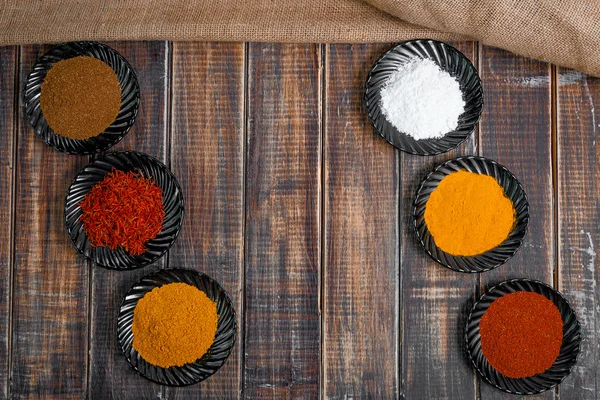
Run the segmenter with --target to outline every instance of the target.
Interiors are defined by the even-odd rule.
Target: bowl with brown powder
[[[426,177],[418,188],[413,207],[414,225],[419,241],[429,256],[442,265],[456,271],[470,273],[487,271],[502,265],[512,257],[520,247],[526,234],[529,218],[529,208],[525,192],[519,181],[508,169],[494,161],[482,157],[466,156],[447,161],[437,167]]]
[[[71,42],[56,46],[39,59],[28,76],[24,95],[25,111],[27,119],[33,127],[35,134],[47,144],[58,150],[71,154],[85,155],[106,150],[121,140],[129,131],[133,125],[138,111],[139,101],[139,88],[135,72],[125,58],[108,46],[94,42]]]
[[[203,381],[218,371],[225,362],[231,352],[236,339],[236,314],[229,296],[216,281],[204,274],[194,270],[181,268],[172,268],[158,271],[139,280],[125,296],[119,310],[117,325],[117,335],[121,350],[129,363],[140,375],[154,382],[169,386],[187,386]]]
[[[543,392],[556,386],[568,375],[577,362],[581,341],[581,328],[574,312],[566,299],[557,291],[545,283],[529,279],[513,279],[498,284],[487,291],[473,307],[469,315],[465,331],[465,339],[468,356],[478,372],[489,384],[505,392],[522,395],[529,395]]]

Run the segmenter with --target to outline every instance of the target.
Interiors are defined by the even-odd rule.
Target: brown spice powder
[[[102,61],[92,57],[81,56],[56,62],[48,72],[42,84],[40,102],[42,112],[51,129],[57,134],[73,139],[86,139],[99,135],[114,122],[119,112],[121,103],[121,88],[117,77],[112,68]]]
[[[212,301],[207,295],[196,287],[179,282],[168,284],[155,288],[138,301],[134,311],[132,330],[133,334],[133,347],[148,363],[164,368],[175,366],[182,366],[200,359],[209,349],[213,342],[217,331],[219,318],[216,302]]]

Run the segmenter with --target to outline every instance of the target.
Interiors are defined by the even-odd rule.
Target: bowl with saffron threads
[[[449,44],[430,39],[418,39],[400,43],[383,54],[375,63],[369,72],[365,86],[364,104],[369,120],[377,133],[389,143],[404,152],[416,155],[435,155],[449,151],[464,142],[475,129],[481,115],[484,103],[482,85],[477,70],[465,55]]]
[[[95,264],[108,269],[125,270],[140,268],[152,263],[164,255],[179,235],[184,214],[184,200],[180,186],[175,177],[163,163],[152,157],[143,153],[132,151],[109,153],[97,159],[82,169],[76,177],[68,190],[65,202],[65,225],[70,239],[77,250]]]
[[[563,295],[550,286],[540,281],[528,279],[513,279],[498,284],[486,291],[474,305],[468,317],[465,332],[467,354],[476,369],[486,382],[498,389],[512,394],[525,395],[537,394],[552,389],[566,378],[576,364],[581,342],[581,327],[572,308]]]
[[[455,271],[469,273],[479,273],[493,269],[507,262],[519,249],[527,232],[529,217],[529,208],[524,188],[515,176],[505,167],[492,160],[474,156],[467,156],[449,160],[436,167],[422,182],[417,191],[413,205],[413,218],[415,231],[422,247],[431,258],[440,264]]]
[[[84,155],[103,151],[119,142],[129,131],[133,125],[137,115],[140,97],[139,87],[135,71],[123,56],[109,46],[95,42],[78,41],[57,45],[38,59],[27,79],[24,95],[25,114],[36,135],[48,145],[60,151],[71,154]]]
[[[122,301],[117,318],[117,339],[123,354],[133,369],[145,378],[160,384],[170,386],[185,386],[195,384],[208,378],[220,369],[229,356],[236,341],[236,314],[231,300],[226,292],[215,280],[200,272],[190,269],[174,268],[161,270],[144,277],[134,284]],[[193,345],[187,347],[186,343],[196,343],[200,338],[207,350],[199,350]],[[156,348],[164,349],[156,353]],[[158,343],[163,347],[155,347]]]

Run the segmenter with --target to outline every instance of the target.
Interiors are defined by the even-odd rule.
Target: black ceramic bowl
[[[178,269],[161,270],[145,277],[138,281],[129,291],[123,300],[119,311],[117,323],[117,336],[123,354],[132,367],[142,376],[156,383],[171,386],[184,386],[194,384],[206,379],[215,373],[226,361],[232,349],[236,339],[236,314],[229,296],[218,283],[206,275],[191,269]],[[205,293],[209,298],[217,303],[217,311],[219,316],[217,330],[214,341],[207,353],[195,362],[179,367],[164,368],[155,366],[145,361],[133,347],[133,335],[132,328],[134,312],[137,302],[153,289],[162,285],[176,282],[182,282],[196,287]]]
[[[34,128],[35,134],[47,144],[62,152],[81,155],[104,151],[118,142],[127,134],[134,123],[139,108],[139,87],[135,72],[125,58],[108,46],[94,42],[68,42],[54,47],[39,59],[28,76],[24,96],[26,118]],[[104,62],[113,69],[117,76],[121,87],[121,108],[115,121],[100,135],[84,140],[71,139],[54,133],[47,123],[41,110],[40,103],[41,87],[46,75],[54,63],[78,56],[91,56]]]
[[[463,54],[453,47],[445,43],[429,39],[421,39],[400,43],[382,55],[370,70],[365,87],[365,106],[371,123],[377,132],[381,136],[392,145],[405,152],[418,155],[435,155],[451,150],[467,139],[474,130],[481,115],[483,107],[483,89],[476,69],[473,65]],[[463,98],[466,104],[464,113],[460,116],[457,128],[440,138],[417,140],[403,132],[396,129],[386,118],[381,109],[381,90],[385,85],[392,74],[401,66],[417,58],[428,58],[435,62],[440,68],[456,78],[463,93]]]
[[[503,166],[494,161],[481,157],[467,156],[453,159],[445,162],[438,166],[427,176],[418,189],[414,202],[413,214],[416,232],[421,244],[427,253],[436,261],[442,265],[459,272],[485,272],[505,263],[515,254],[520,247],[527,231],[529,216],[529,208],[525,192],[522,186],[515,176]],[[424,215],[427,202],[431,194],[445,177],[452,173],[462,170],[488,175],[496,179],[508,198],[512,201],[516,212],[516,223],[509,235],[499,246],[482,254],[474,256],[454,256],[438,248],[426,225]]]
[[[86,166],[76,177],[68,190],[65,205],[65,222],[68,234],[72,242],[79,252],[99,266],[111,269],[124,270],[139,268],[154,262],[164,255],[174,242],[180,231],[184,213],[184,199],[179,184],[174,176],[163,163],[143,153],[130,151],[109,153]],[[155,183],[162,189],[165,217],[162,230],[156,237],[145,244],[148,250],[141,255],[133,256],[120,247],[114,250],[110,250],[106,247],[93,247],[87,236],[80,218],[82,214],[80,203],[91,190],[93,186],[102,181],[106,175],[114,169],[127,171],[139,171],[147,178],[153,178]]]
[[[574,312],[567,301],[562,295],[547,284],[535,280],[525,279],[513,279],[499,284],[488,290],[473,307],[467,320],[465,335],[468,356],[479,373],[488,383],[501,390],[512,394],[527,395],[539,393],[551,389],[562,381],[571,371],[576,362],[580,350],[581,334],[581,328]],[[559,355],[553,365],[543,373],[528,378],[507,378],[494,369],[482,353],[479,325],[482,317],[493,301],[507,294],[518,291],[534,292],[544,296],[554,303],[560,312],[563,322],[563,339]]]

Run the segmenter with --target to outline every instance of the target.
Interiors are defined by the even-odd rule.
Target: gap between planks
[[[10,241],[9,248],[9,276],[8,299],[9,299],[8,310],[9,323],[8,330],[8,351],[6,375],[6,387],[5,391],[7,399],[11,397],[12,363],[13,353],[13,308],[14,300],[13,289],[15,286],[15,279],[14,268],[16,252],[16,239],[15,235],[16,219],[17,170],[18,166],[17,160],[18,154],[18,141],[20,85],[20,76],[21,46],[16,46],[15,50],[13,106],[13,117],[11,164],[10,224],[9,228],[10,230],[9,237]]]
[[[245,387],[246,341],[246,317],[247,313],[246,304],[246,255],[247,250],[246,243],[247,221],[246,211],[248,203],[247,193],[248,149],[249,115],[248,111],[249,107],[249,50],[250,44],[245,41],[243,51],[243,79],[242,124],[243,135],[242,162],[243,167],[242,180],[242,196],[243,200],[242,209],[242,236],[241,240],[242,252],[242,263],[240,285],[240,297],[241,315],[242,313],[240,332],[241,340],[240,351],[241,353],[239,366],[240,370],[239,374],[240,378],[240,398],[245,399]]]
[[[326,82],[327,77],[326,73],[327,69],[327,44],[319,44],[319,82],[320,86],[319,95],[320,130],[319,135],[319,165],[321,169],[319,176],[320,195],[318,200],[319,216],[319,236],[318,240],[319,246],[319,269],[318,280],[319,288],[318,299],[319,321],[320,334],[319,343],[319,398],[324,399],[325,376],[324,361],[325,350],[324,341],[325,334],[324,327],[324,278],[325,255],[324,250],[326,245],[325,241],[326,235],[324,234],[325,220],[325,141],[326,124],[327,122],[326,101],[327,97]]]

